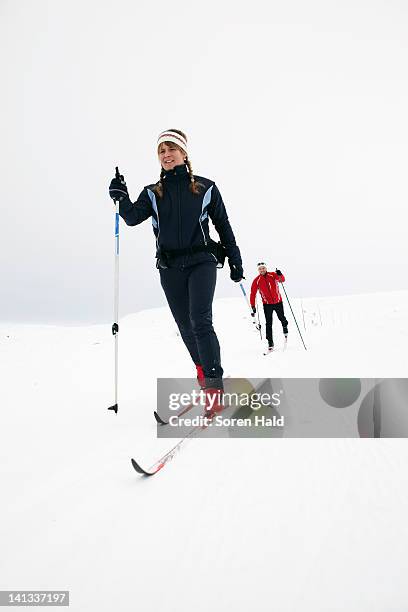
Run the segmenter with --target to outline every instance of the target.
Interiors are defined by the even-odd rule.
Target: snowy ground
[[[152,414],[156,376],[193,376],[193,368],[166,308],[139,312],[120,321],[120,414],[107,413],[106,407],[113,402],[113,342],[109,326],[68,327],[0,325],[0,337],[3,407],[1,414],[0,442],[2,503],[0,521],[0,589],[69,589],[74,612],[186,611],[231,610],[342,612],[405,612],[408,608],[408,586],[402,572],[406,562],[408,501],[406,472],[408,449],[405,439],[195,439],[156,477],[144,480],[131,469],[129,458],[134,455],[148,465],[173,441],[157,438]],[[214,316],[226,373],[238,377],[407,377],[406,346],[408,339],[408,292],[292,301],[309,351],[303,349],[291,317],[288,351],[263,358],[261,342],[252,329],[243,298],[216,300]],[[275,325],[277,345],[282,340]]]

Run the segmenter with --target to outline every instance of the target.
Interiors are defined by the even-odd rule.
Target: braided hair
[[[195,179],[191,163],[185,151],[179,146],[171,142],[166,142],[163,144],[174,146],[180,150],[184,154],[186,154],[185,161],[190,179],[190,183],[189,188],[192,193],[196,194],[200,194],[200,189],[203,185],[197,181]],[[161,199],[163,196],[163,180],[166,173],[163,167],[160,173],[160,177],[153,190]],[[186,141],[187,139],[186,135],[181,131],[176,129],[171,129],[170,131],[180,134]]]

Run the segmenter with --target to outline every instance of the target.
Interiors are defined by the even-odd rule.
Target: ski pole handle
[[[115,178],[120,180],[124,185],[125,183],[124,176],[120,173],[119,169],[116,165],[115,170]]]

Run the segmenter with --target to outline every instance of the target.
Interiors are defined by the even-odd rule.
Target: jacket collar
[[[175,181],[184,179],[189,177],[189,175],[187,167],[185,164],[181,164],[168,171],[166,171],[164,176],[164,180],[169,181]]]

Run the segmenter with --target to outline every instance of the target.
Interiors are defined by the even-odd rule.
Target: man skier
[[[276,272],[268,272],[265,262],[257,263],[258,275],[253,281],[251,286],[250,301],[252,309],[252,316],[255,316],[256,310],[255,304],[256,294],[259,290],[262,300],[266,323],[266,336],[268,343],[267,351],[272,352],[274,345],[272,331],[272,324],[273,312],[276,311],[278,317],[281,322],[286,343],[288,332],[288,322],[285,317],[282,299],[279,290],[278,283],[285,281],[285,277],[279,269],[276,269]]]

